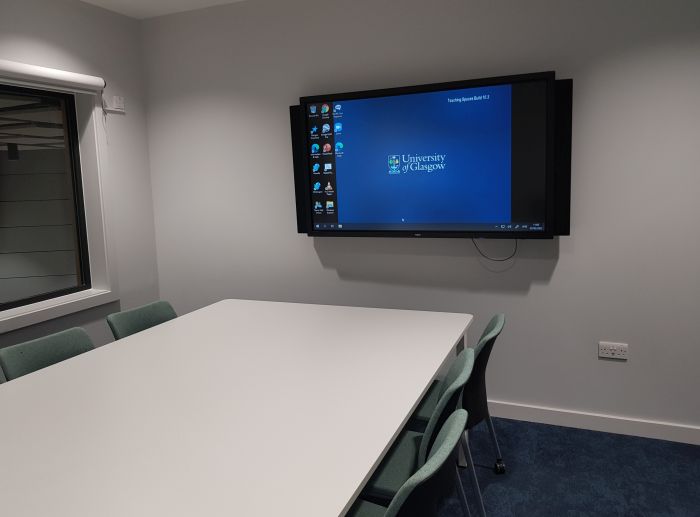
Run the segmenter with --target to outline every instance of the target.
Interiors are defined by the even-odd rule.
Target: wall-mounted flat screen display
[[[310,235],[400,235],[425,236],[498,234],[509,233],[524,236],[552,236],[553,232],[554,73],[542,73],[503,78],[300,98],[299,143],[306,180],[303,201]]]

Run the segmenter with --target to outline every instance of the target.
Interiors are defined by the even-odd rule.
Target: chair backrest
[[[165,301],[159,301],[117,313],[111,314],[107,317],[107,321],[114,336],[117,340],[147,329],[176,318],[177,316],[171,305]]]
[[[462,433],[464,431],[467,419],[467,412],[462,409],[457,409],[445,420],[429,452],[427,460],[423,466],[404,483],[392,500],[383,517],[403,517],[407,515],[426,515],[425,509],[416,507],[424,505],[420,503],[432,503],[433,496],[429,481],[437,476],[440,471],[446,468],[453,470],[454,466],[452,461],[447,461],[453,458]]]
[[[9,381],[73,357],[93,349],[94,347],[87,333],[82,328],[74,328],[51,335],[0,349],[0,365],[7,380]]]
[[[441,394],[432,415],[427,424],[419,448],[418,463],[419,467],[426,462],[437,433],[450,414],[457,408],[462,406],[462,391],[471,374],[474,363],[474,350],[465,347],[457,356],[450,368],[441,388]]]
[[[474,372],[473,373],[464,389],[463,406],[469,413],[467,428],[470,429],[479,423],[489,415],[488,410],[486,390],[486,381],[485,376],[487,366],[493,346],[504,327],[505,321],[505,314],[496,314],[489,322],[477,344],[474,348],[475,354]]]
[[[482,333],[482,335],[474,348],[477,359],[483,349],[489,347],[488,353],[490,353],[490,347],[492,347],[496,339],[500,334],[503,329],[505,322],[505,315],[500,313],[493,316]]]

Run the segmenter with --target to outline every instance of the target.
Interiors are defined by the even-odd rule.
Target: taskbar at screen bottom
[[[375,224],[359,223],[313,223],[313,230],[318,232],[329,231],[335,232],[340,231],[370,231],[385,232],[389,231],[418,232],[505,232],[509,233],[516,232],[525,232],[542,233],[545,228],[543,223],[497,223],[483,223],[473,224],[455,223],[437,224],[403,223],[379,223]]]

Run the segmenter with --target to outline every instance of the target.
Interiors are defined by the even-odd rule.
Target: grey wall
[[[698,321],[700,244],[698,237],[700,175],[700,2],[689,1],[432,0],[355,0],[257,0],[151,20],[144,23],[150,152],[161,294],[183,312],[228,297],[469,312],[477,315],[470,337],[477,337],[492,312],[507,312],[507,328],[494,353],[490,373],[492,399],[696,425],[700,424],[696,399],[700,354]],[[572,237],[542,242],[523,242],[515,263],[499,267],[480,260],[470,241],[312,238],[296,234],[287,107],[302,95],[548,70],[575,80]],[[598,339],[630,342],[630,361],[624,365],[596,359]],[[482,246],[494,255],[509,252],[510,242],[485,242]]]
[[[74,0],[0,0],[0,59],[5,59],[100,76],[107,80],[106,95],[124,95],[127,103],[127,115],[110,115],[105,121],[109,144],[105,161],[109,164],[102,181],[106,220],[115,249],[115,263],[121,295],[120,302],[100,307],[1,335],[0,347],[77,325],[84,326],[98,345],[112,339],[103,317],[109,312],[151,301],[158,297],[156,256],[144,102],[145,90],[141,58],[140,26],[138,22]]]

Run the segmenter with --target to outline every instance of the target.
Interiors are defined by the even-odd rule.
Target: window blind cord
[[[105,134],[106,140],[107,145],[109,146],[109,134],[107,126],[108,112],[108,106],[103,94],[100,97],[102,109],[102,122]]]
[[[480,248],[473,237],[471,240],[476,249],[481,256],[490,261],[497,262],[505,262],[515,257],[517,253],[518,249],[518,239],[514,239],[514,248],[512,253],[508,256],[504,258],[497,258],[491,257],[484,253]]]

